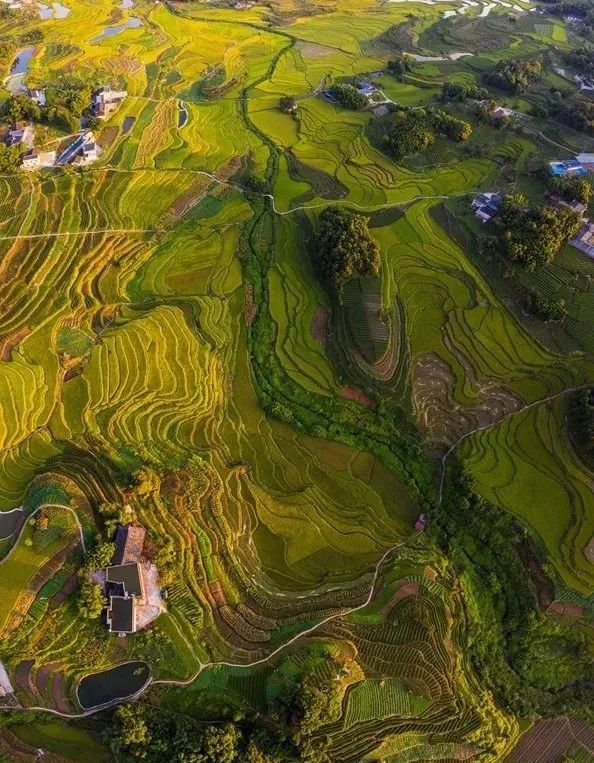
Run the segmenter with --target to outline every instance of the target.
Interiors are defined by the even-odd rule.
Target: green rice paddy
[[[327,679],[325,654],[340,654],[352,671],[338,712],[321,727],[334,761],[503,761],[519,736],[520,724],[479,681],[469,652],[465,603],[454,563],[443,555],[432,534],[412,530],[418,514],[439,511],[442,457],[455,451],[465,462],[482,497],[521,520],[566,601],[586,601],[594,588],[594,566],[584,552],[594,535],[592,479],[567,433],[565,393],[594,379],[591,261],[567,246],[552,266],[532,276],[545,292],[564,296],[570,315],[562,327],[543,327],[521,315],[514,292],[472,246],[478,225],[464,218],[475,192],[539,186],[528,170],[535,155],[555,156],[554,127],[544,135],[477,125],[466,147],[440,137],[431,150],[397,164],[372,141],[371,111],[349,111],[319,95],[326,82],[347,78],[372,79],[393,102],[412,107],[434,104],[444,80],[471,81],[503,57],[536,55],[570,45],[562,21],[522,11],[513,22],[503,5],[444,18],[458,3],[339,1],[306,8],[298,0],[239,8],[208,2],[151,3],[139,0],[128,10],[107,0],[70,0],[68,18],[40,21],[32,11],[0,18],[0,35],[20,46],[23,32],[42,29],[25,82],[47,88],[67,73],[127,89],[128,96],[114,115],[94,128],[103,151],[100,160],[83,168],[58,168],[0,176],[0,302],[0,449],[0,510],[71,507],[89,546],[106,535],[109,512],[144,525],[156,556],[165,538],[173,544],[163,613],[151,630],[118,640],[102,623],[79,617],[76,578],[82,564],[77,530],[36,549],[30,523],[19,537],[0,542],[0,657],[22,703],[76,713],[76,686],[82,676],[131,660],[147,661],[155,681],[187,682],[151,690],[150,698],[206,720],[264,712],[281,676],[310,667]],[[351,282],[339,301],[318,279],[313,233],[321,210],[334,203],[365,213],[382,258],[379,277]],[[13,727],[19,741],[73,759],[110,760],[95,733],[43,719]],[[399,49],[438,59],[417,63],[401,82],[383,70]],[[97,41],[97,34],[132,17],[142,24]],[[277,101],[286,94],[297,99],[296,114],[281,114]],[[267,185],[264,193],[245,190],[249,172]],[[37,135],[49,141],[65,137],[45,127]],[[520,106],[529,108],[539,96],[527,92]],[[458,50],[474,54],[455,60],[443,57]],[[181,101],[189,118],[178,126]],[[468,105],[453,108],[473,119]]]

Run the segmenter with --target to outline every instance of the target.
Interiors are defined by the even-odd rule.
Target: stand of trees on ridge
[[[576,176],[572,177],[567,175],[553,176],[548,175],[548,187],[551,192],[560,195],[565,201],[570,202],[576,200],[588,205],[592,196],[592,185],[590,181],[582,176]]]
[[[490,86],[515,94],[521,93],[525,91],[540,78],[542,71],[542,63],[538,60],[524,60],[512,59],[505,61],[500,61],[491,72],[486,72],[483,76],[483,81]]]
[[[480,86],[475,83],[447,82],[442,87],[440,98],[444,101],[463,102],[469,100],[484,100],[489,98],[489,91],[485,88]]]
[[[568,413],[570,431],[579,456],[586,463],[594,469],[594,386],[577,391],[570,397]]]
[[[441,507],[435,514],[431,531],[456,567],[466,603],[468,647],[472,662],[484,686],[490,687],[499,703],[524,719],[538,714],[548,715],[578,712],[591,722],[594,714],[594,688],[591,684],[591,661],[584,633],[568,625],[550,620],[539,609],[535,586],[526,569],[525,556],[534,554],[527,531],[514,517],[484,500],[476,490],[473,479],[459,461],[448,466]]]
[[[329,207],[322,212],[314,241],[314,256],[322,276],[339,297],[346,282],[360,276],[377,274],[380,266],[379,250],[368,229],[368,218],[337,207]]]
[[[472,126],[467,122],[437,109],[411,109],[395,111],[391,120],[382,126],[381,147],[393,158],[397,161],[407,156],[427,149],[434,143],[438,134],[443,134],[453,141],[460,142],[469,138],[472,133]]]
[[[494,222],[495,234],[489,242],[490,248],[497,253],[501,253],[510,260],[517,262],[530,271],[549,263],[568,239],[577,233],[581,225],[581,217],[569,207],[544,205],[539,207],[530,207],[526,198],[520,194],[511,194],[503,199],[500,215]]]
[[[398,53],[395,57],[388,61],[386,68],[387,72],[399,80],[406,74],[413,70],[414,60],[411,55],[404,53]]]
[[[202,723],[183,713],[167,713],[164,709],[138,703],[119,706],[115,711],[104,737],[118,758],[141,759],[149,763],[251,763],[330,763],[327,753],[328,741],[324,738],[313,739],[313,735],[336,713],[344,692],[344,684],[340,681],[323,681],[314,670],[306,667],[294,680],[284,682],[281,694],[269,703],[267,715],[270,719],[265,729],[236,711],[232,720],[216,724]],[[344,668],[338,661],[334,660],[338,676]]]
[[[328,93],[340,103],[344,107],[353,110],[359,111],[365,109],[368,103],[367,97],[358,91],[353,85],[349,84],[337,83],[328,88]]]

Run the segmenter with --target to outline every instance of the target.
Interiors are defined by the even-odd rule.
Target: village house
[[[490,192],[478,194],[472,201],[472,206],[475,216],[484,223],[488,222],[499,213],[502,201],[500,196],[498,193]]]
[[[110,87],[106,85],[94,92],[91,99],[91,113],[96,117],[100,119],[107,119],[118,109],[122,102],[127,96],[127,91],[113,91]]]
[[[23,145],[29,148],[33,148],[34,138],[34,127],[28,122],[14,122],[11,126],[5,141],[7,146],[11,147],[16,146]]]
[[[22,169],[27,170],[53,166],[56,158],[56,151],[40,151],[33,147],[28,150],[23,157],[21,165]]]
[[[107,621],[110,632],[125,633],[132,633],[137,630],[136,611],[138,606],[144,602],[145,593],[144,588],[141,561],[146,533],[145,529],[139,525],[129,525],[118,528],[115,541],[116,549],[112,565],[106,569],[105,591],[109,601],[107,613]]]
[[[143,526],[136,524],[130,524],[118,528],[115,541],[116,548],[112,565],[105,570],[104,588],[108,603],[106,620],[110,632],[122,635],[134,633],[152,622],[162,612],[161,592],[158,581],[157,568],[145,556],[144,551],[146,532]]]
[[[90,131],[84,131],[78,135],[74,141],[66,148],[62,152],[56,160],[56,164],[62,165],[69,164],[73,164],[77,166],[85,165],[99,158],[101,151],[95,140],[94,132]]]
[[[426,530],[428,522],[426,514],[421,514],[417,519],[414,526],[417,531],[422,533]]]
[[[594,258],[594,223],[585,218],[584,223],[576,235],[569,240],[569,244],[586,254],[589,258]]]
[[[46,96],[44,90],[34,89],[30,89],[28,92],[28,97],[33,101],[39,105],[40,107],[44,107],[46,104]]]
[[[575,176],[587,174],[588,170],[581,163],[577,157],[575,159],[559,161],[554,161],[550,162],[550,173],[555,176],[566,175],[570,176]]]

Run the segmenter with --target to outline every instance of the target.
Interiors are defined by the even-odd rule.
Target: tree
[[[529,208],[526,198],[519,194],[504,196],[499,217],[494,223],[496,235],[491,242],[491,247],[496,254],[502,253],[511,260],[516,261],[529,270],[549,263],[557,253],[565,241],[577,233],[581,224],[581,217],[567,206],[546,206]]]
[[[149,732],[144,709],[141,705],[128,704],[118,706],[113,717],[117,725],[109,729],[110,745],[114,753],[120,753],[124,747],[135,756],[141,758],[145,757],[145,751],[152,738]]]
[[[24,147],[20,146],[9,147],[3,144],[0,144],[0,173],[12,174],[18,172],[21,164],[24,151]]]
[[[479,86],[474,83],[469,84],[457,82],[447,82],[442,86],[441,97],[442,101],[453,101],[462,102],[469,99],[476,100],[488,99],[489,95],[488,91],[484,88]]]
[[[548,182],[549,189],[553,192],[560,195],[564,199],[569,202],[576,200],[587,205],[590,201],[592,193],[592,185],[590,181],[585,179],[581,176],[556,176],[550,177],[549,175]]]
[[[204,763],[232,763],[237,759],[238,749],[238,745],[241,738],[241,733],[235,725],[229,723],[219,726],[210,725],[205,727],[202,736],[201,745],[203,756]]]
[[[529,310],[541,320],[546,321],[559,321],[566,317],[568,313],[565,307],[565,300],[560,298],[548,297],[535,290],[529,293]]]
[[[523,92],[540,78],[542,71],[542,65],[540,61],[536,60],[524,60],[513,59],[499,61],[493,70],[484,74],[483,79],[485,83],[492,86],[515,94]]]
[[[392,59],[388,61],[386,68],[389,73],[398,79],[402,79],[402,77],[413,69],[414,60],[411,55],[404,53],[399,53]]]
[[[466,140],[472,135],[472,128],[469,123],[456,117],[450,115],[442,111],[436,110],[430,113],[433,116],[434,126],[437,131],[442,133],[452,140],[459,142]]]
[[[394,113],[392,121],[384,134],[383,141],[387,150],[394,159],[399,160],[409,155],[429,148],[435,142],[435,135],[428,125],[427,114],[423,109],[404,111],[400,110]]]
[[[374,275],[378,273],[380,264],[379,250],[368,229],[368,218],[336,207],[330,207],[322,212],[314,243],[319,267],[322,274],[331,287],[340,294],[345,283],[356,277],[366,275]]]
[[[293,113],[297,107],[297,103],[293,97],[286,96],[282,96],[279,100],[279,109],[284,113]]]
[[[39,122],[41,118],[41,109],[37,103],[23,94],[17,94],[9,97],[4,103],[2,107],[2,115],[7,119],[15,122],[23,120]]]
[[[97,619],[101,614],[105,605],[105,598],[101,586],[90,579],[87,569],[83,569],[81,573],[78,601],[78,608],[80,613],[84,619],[91,620]]]
[[[366,96],[358,92],[354,86],[349,84],[342,84],[338,83],[331,86],[328,91],[331,96],[337,100],[340,104],[346,108],[359,111],[365,108],[368,103]]]

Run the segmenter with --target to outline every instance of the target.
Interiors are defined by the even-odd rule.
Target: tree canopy
[[[321,273],[331,287],[340,294],[345,283],[351,279],[360,276],[378,274],[380,263],[379,250],[368,229],[368,218],[337,207],[331,207],[322,212],[314,242],[316,259]]]
[[[496,251],[501,252],[511,260],[516,261],[529,270],[533,270],[550,262],[565,242],[579,230],[581,223],[581,217],[569,207],[544,205],[540,207],[529,207],[526,198],[519,194],[505,196],[499,217],[495,223],[496,229],[496,236],[492,244]]]
[[[442,133],[452,140],[459,141],[466,140],[472,133],[472,126],[467,122],[438,109],[411,109],[395,111],[393,117],[384,129],[382,140],[385,149],[397,161],[409,155],[428,149],[434,142],[438,133]]]
[[[343,106],[346,108],[359,111],[365,108],[368,102],[366,96],[358,92],[356,88],[350,84],[346,84],[336,83],[328,89],[329,94],[339,102]]]
[[[485,83],[502,90],[517,94],[525,91],[540,78],[542,71],[542,65],[540,61],[535,59],[531,60],[525,60],[511,59],[498,62],[493,70],[484,74],[483,79]]]

